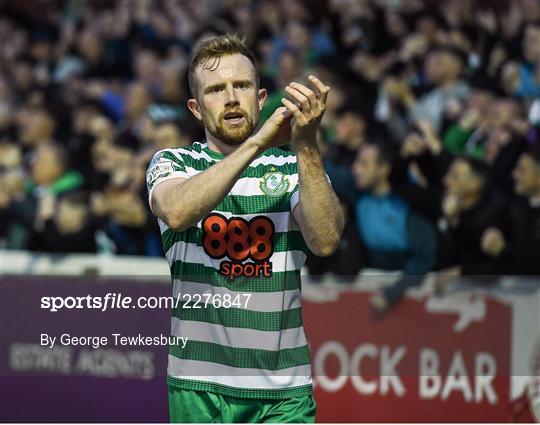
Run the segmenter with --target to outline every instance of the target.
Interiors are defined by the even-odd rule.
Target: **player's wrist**
[[[291,149],[298,155],[320,156],[320,152],[316,143],[314,140],[300,140],[294,141],[294,139],[291,143]]]
[[[316,144],[311,145],[303,145],[297,148],[293,148],[298,161],[299,167],[303,168],[307,167],[310,169],[320,168],[324,169],[323,162],[320,152]]]
[[[252,149],[254,151],[255,155],[256,156],[257,156],[263,153],[268,147],[263,141],[256,137],[252,136],[246,140],[245,145]]]

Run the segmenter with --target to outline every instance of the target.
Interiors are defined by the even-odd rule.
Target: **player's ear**
[[[264,88],[260,88],[258,91],[258,101],[259,109],[262,110],[264,104],[267,98],[267,90]]]
[[[202,120],[202,115],[200,109],[200,107],[198,102],[195,98],[191,98],[187,100],[187,105],[189,109],[192,113],[198,120]]]

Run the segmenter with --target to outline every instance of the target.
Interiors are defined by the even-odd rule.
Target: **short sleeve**
[[[180,157],[176,155],[170,150],[166,149],[157,152],[152,159],[146,173],[146,181],[148,193],[148,198],[150,206],[152,193],[156,186],[167,180],[178,178],[189,178],[190,176],[187,172],[184,163]]]

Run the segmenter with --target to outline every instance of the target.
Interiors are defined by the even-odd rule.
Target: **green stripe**
[[[310,363],[310,357],[308,345],[300,347],[273,351],[257,349],[241,348],[231,347],[213,343],[191,340],[189,340],[184,348],[173,345],[170,346],[170,354],[178,358],[221,364],[238,368],[248,368],[270,370],[275,371],[308,364]]]
[[[185,262],[178,260],[173,262],[171,268],[171,278],[190,282],[210,284],[217,287],[224,287],[232,291],[239,291],[255,293],[258,292],[275,292],[287,290],[300,289],[300,270],[277,272],[273,272],[271,277],[239,277],[232,279],[226,277],[219,274],[218,270],[212,267],[208,267],[201,264]]]
[[[158,156],[161,158],[165,158],[170,160],[174,162],[179,165],[183,165],[182,161],[175,155],[173,153],[166,151],[164,152],[163,152]]]
[[[287,329],[297,328],[302,326],[302,316],[300,307],[284,310],[267,312],[255,311],[229,307],[230,308],[217,308],[209,304],[203,308],[187,308],[189,304],[186,300],[173,309],[172,316],[185,321],[192,321],[216,324],[228,327],[251,329],[261,331],[279,331]]]
[[[161,234],[163,249],[165,253],[177,242],[182,242],[195,244],[200,247],[202,247],[202,242],[203,232],[201,228],[192,227],[182,232],[177,232],[171,229],[168,229]],[[295,250],[299,250],[306,253],[307,247],[300,231],[291,231],[287,232],[279,232],[274,235],[274,252],[283,252]]]
[[[208,382],[195,380],[191,380],[178,378],[168,375],[167,380],[168,385],[171,387],[193,391],[200,391],[221,394],[226,396],[246,399],[288,399],[298,397],[312,396],[313,388],[311,384],[300,386],[284,388],[268,389],[261,389],[233,387],[213,382]]]
[[[192,144],[192,145],[185,148],[184,149],[197,152],[198,153],[200,153],[203,149],[204,144],[200,142],[196,142]]]
[[[230,212],[234,214],[262,214],[269,213],[286,212],[290,211],[290,199],[293,193],[287,193],[282,196],[276,197],[272,197],[265,195],[254,195],[250,196],[238,195],[227,195],[224,199],[218,206],[214,208],[214,211],[221,211]]]

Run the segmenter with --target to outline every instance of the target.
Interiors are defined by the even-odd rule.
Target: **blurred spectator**
[[[263,122],[270,117],[274,110],[281,105],[281,98],[289,96],[284,89],[290,82],[302,79],[303,65],[298,52],[293,49],[287,49],[281,53],[278,62],[278,69],[274,78],[275,91],[269,95],[262,110],[260,119]]]
[[[430,222],[414,212],[392,186],[391,175],[395,159],[394,153],[385,145],[365,144],[359,151],[351,174],[345,167],[327,167],[328,172],[338,196],[346,197],[355,207],[355,219],[358,233],[367,253],[367,262],[369,266],[383,270],[401,270],[404,276],[372,300],[373,307],[379,311],[384,311],[400,299],[406,288],[419,284],[426,273],[434,267],[436,258],[436,238],[434,230]]]
[[[5,247],[13,249],[23,249],[26,247],[29,233],[33,226],[34,202],[26,195],[24,190],[25,172],[22,166],[22,152],[19,146],[13,143],[0,143],[0,152],[0,231]]]
[[[19,133],[21,142],[29,148],[36,148],[38,145],[52,142],[56,124],[54,118],[49,111],[41,107],[31,108],[23,109],[18,119]]]
[[[497,274],[499,266],[483,252],[481,242],[483,232],[491,226],[500,225],[503,220],[503,206],[495,203],[486,191],[488,174],[488,170],[485,164],[475,159],[458,157],[451,164],[444,178],[444,196],[442,202],[442,215],[444,219],[444,226],[451,235],[457,262],[464,274]]]
[[[511,63],[507,64],[507,68],[503,70],[503,78],[507,80],[507,84],[513,89],[512,93],[521,98],[532,99],[540,97],[540,44],[538,41],[540,38],[540,22],[531,22],[526,26],[523,41],[523,61],[519,64],[519,68],[515,71],[515,66]]]
[[[365,121],[360,114],[353,110],[345,109],[338,116],[335,125],[335,138],[326,155],[328,159],[332,160],[337,163],[351,166],[354,160],[357,151],[366,141],[366,125]]]
[[[406,119],[410,122],[426,121],[437,131],[441,130],[444,114],[453,102],[459,102],[465,100],[469,93],[469,86],[461,78],[464,64],[464,60],[458,49],[446,47],[440,47],[428,53],[424,62],[423,73],[425,80],[425,84],[434,87],[417,99],[410,85],[402,78],[389,77],[385,79],[382,88],[382,96],[379,101],[379,119],[387,123],[395,137],[400,138],[404,136],[408,125]],[[406,114],[400,114],[400,107],[406,109]]]
[[[185,136],[182,133],[178,125],[174,122],[164,122],[157,125],[154,131],[154,144],[158,151],[159,150],[169,148],[175,148],[184,147],[189,145],[189,143]]]
[[[68,161],[67,152],[60,145],[52,144],[44,144],[35,149],[35,155],[31,161],[31,174],[32,178],[29,184],[28,189],[36,193],[45,192],[50,192],[54,194],[59,194],[80,187],[83,183],[83,179],[79,172],[72,170],[68,170]]]
[[[83,178],[77,171],[68,169],[68,160],[66,151],[60,145],[50,144],[43,144],[37,147],[31,160],[30,174],[26,176],[19,163],[20,152],[12,145],[4,145],[3,149],[7,156],[9,166],[4,159],[4,168],[3,179],[4,184],[1,204],[2,213],[5,217],[5,226],[4,230],[8,247],[27,247],[32,249],[34,235],[39,231],[36,227],[37,213],[49,199],[80,188],[83,183]]]
[[[450,152],[457,155],[463,154],[479,158],[483,158],[485,154],[484,137],[484,133],[490,128],[490,124],[494,124],[498,120],[493,120],[495,107],[503,108],[507,104],[502,102],[496,103],[496,107],[492,104],[493,100],[493,96],[489,91],[480,89],[473,89],[469,98],[466,106],[463,111],[459,116],[455,123],[451,124],[443,135],[444,146]]]
[[[439,269],[458,264],[460,272],[467,274],[495,274],[500,271],[498,263],[484,253],[481,246],[482,233],[489,227],[500,225],[505,221],[504,205],[507,200],[494,184],[504,185],[504,177],[509,176],[517,158],[515,151],[519,152],[522,148],[520,141],[509,142],[502,148],[498,148],[490,162],[491,166],[482,160],[465,156],[456,156],[445,150],[443,144],[429,124],[422,122],[417,133],[413,133],[405,140],[402,151],[416,166],[417,176],[426,188],[422,195],[408,198],[414,207],[439,226],[439,241],[438,250],[440,254],[437,263]]]
[[[464,59],[462,54],[456,49],[449,49],[444,49],[434,50],[427,55],[424,67],[424,72],[427,83],[436,86],[431,90],[415,102],[414,99],[409,99],[406,94],[405,101],[410,103],[411,113],[411,119],[414,121],[426,120],[438,131],[441,127],[443,115],[450,102],[455,100],[460,101],[465,100],[469,93],[468,85],[461,79],[464,64]]]
[[[95,237],[97,226],[87,207],[87,201],[83,193],[72,192],[61,196],[58,200],[51,194],[45,196],[42,201],[35,222],[36,231],[29,245],[30,249],[49,252],[90,253],[96,253],[96,242]]]
[[[144,181],[144,171],[142,167],[136,168],[132,166],[136,159],[128,148],[115,147],[109,157],[114,168],[109,169],[109,178],[103,192],[96,192],[91,196],[92,213],[105,222],[104,228],[107,234],[113,241],[116,247],[116,253],[123,255],[144,255],[146,239],[145,227],[147,223],[148,210],[140,191]]]
[[[491,227],[485,230],[482,236],[482,249],[488,255],[505,264],[503,272],[511,274],[540,274],[540,264],[538,260],[538,254],[540,250],[540,152],[536,149],[522,154],[513,173],[516,197],[510,206],[509,213],[508,227]]]

